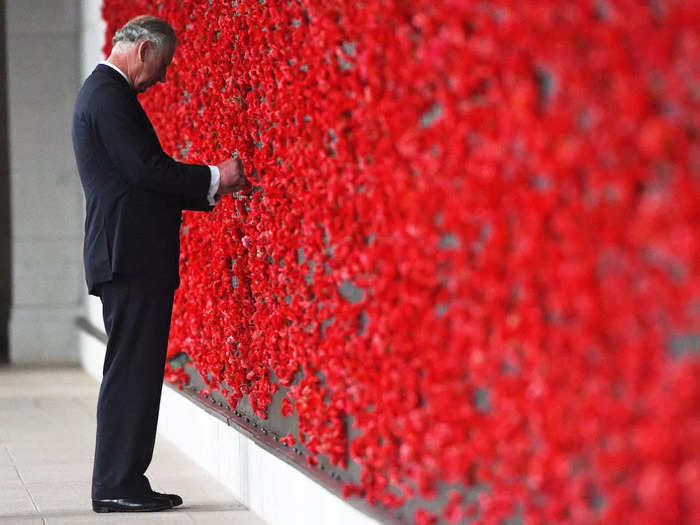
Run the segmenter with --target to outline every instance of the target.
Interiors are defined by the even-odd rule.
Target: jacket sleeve
[[[208,212],[214,209],[215,206],[210,205],[206,196],[202,198],[179,198],[180,206],[183,210],[202,211],[206,211]]]
[[[183,210],[204,211],[210,212],[213,209],[220,198],[220,195],[214,194],[211,198],[215,201],[212,205],[208,194],[206,198],[180,198],[179,201],[180,206]],[[220,183],[220,173],[218,167],[208,166],[210,170],[211,182],[209,189],[209,193],[215,191],[218,186],[217,182]]]
[[[176,161],[163,151],[159,142],[135,96],[122,90],[105,87],[95,91],[90,99],[89,110],[92,115],[96,130],[110,159],[130,184],[159,192],[171,194],[190,199],[206,199],[211,179],[210,169],[205,165],[189,164]]]

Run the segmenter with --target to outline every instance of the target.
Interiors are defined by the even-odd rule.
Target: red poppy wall
[[[700,1],[516,1],[104,0],[108,52],[112,33],[132,16],[151,12],[172,22],[180,42],[166,81],[140,96],[167,153],[187,162],[217,163],[238,151],[256,188],[250,194],[224,197],[212,213],[185,212],[181,241],[181,285],[176,296],[168,354],[186,353],[212,389],[220,389],[233,405],[246,396],[257,416],[266,419],[273,393],[285,386],[282,415],[299,419],[297,439],[312,454],[337,466],[360,465],[359,481],[345,486],[345,494],[392,508],[442,494],[445,504],[412,512],[414,523],[493,523],[517,515],[527,523],[700,523],[700,30]],[[167,367],[166,378],[173,383],[188,381],[184,371]]]

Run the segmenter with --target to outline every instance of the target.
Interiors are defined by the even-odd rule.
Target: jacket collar
[[[131,91],[135,92],[127,80],[117,71],[113,68],[108,65],[101,63],[99,63],[96,68],[95,71],[109,76]]]

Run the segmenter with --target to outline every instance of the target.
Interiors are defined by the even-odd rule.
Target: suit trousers
[[[102,302],[105,328],[108,338],[102,378],[97,405],[97,429],[92,481],[92,498],[116,499],[147,494],[152,489],[145,472],[151,462],[155,440],[173,301],[174,289],[154,282],[116,274],[112,281],[99,284],[97,290]]]

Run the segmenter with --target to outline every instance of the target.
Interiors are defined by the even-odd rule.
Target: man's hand
[[[242,161],[237,158],[231,158],[218,165],[220,173],[220,181],[218,193],[220,195],[233,193],[245,188],[250,185],[250,183],[245,176]]]

